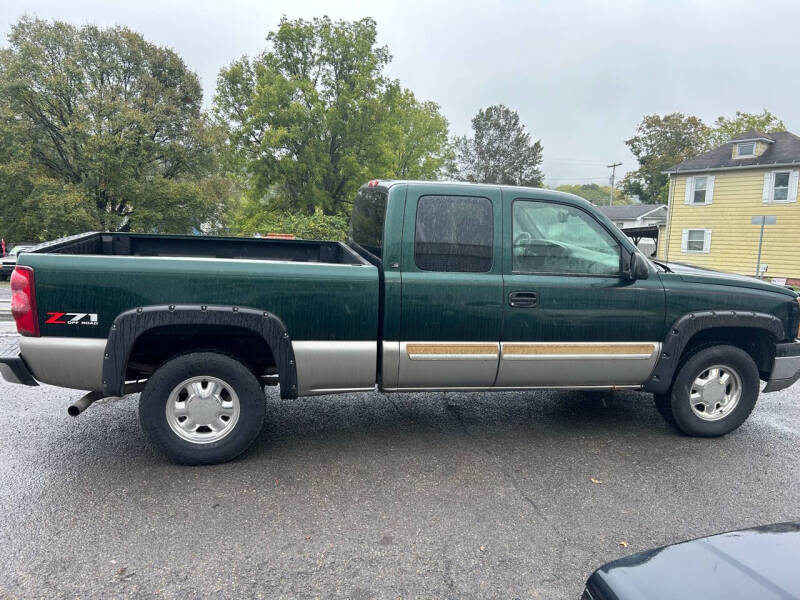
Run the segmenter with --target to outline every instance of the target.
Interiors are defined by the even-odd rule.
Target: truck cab
[[[550,191],[497,186],[390,182],[361,189],[354,205],[351,234],[353,247],[383,271],[381,386],[385,391],[507,389],[567,387],[571,388],[640,387],[654,367],[665,328],[665,290],[654,268],[616,228],[582,199]]]

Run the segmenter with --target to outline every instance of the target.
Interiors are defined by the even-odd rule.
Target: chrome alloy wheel
[[[741,379],[737,372],[728,366],[714,365],[704,370],[696,377],[691,386],[689,401],[693,412],[698,417],[706,421],[714,421],[719,420],[729,415],[737,405],[742,393],[742,384]]]
[[[186,441],[198,444],[205,444],[219,441],[229,434],[235,427],[240,415],[240,404],[237,394],[228,384],[218,378],[207,376],[195,376],[180,383],[171,391],[166,404],[166,419],[173,432]]]

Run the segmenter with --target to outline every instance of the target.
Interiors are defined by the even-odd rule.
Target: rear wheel
[[[140,397],[139,412],[141,426],[155,446],[174,461],[183,464],[213,464],[229,461],[245,451],[257,437],[263,425],[265,408],[265,398],[260,382],[247,367],[229,356],[208,352],[182,355],[165,363],[149,379]]]
[[[685,434],[693,436],[710,437],[725,435],[739,427],[747,418],[755,406],[759,391],[759,372],[753,360],[745,351],[733,346],[717,345],[701,349],[685,358],[679,366],[670,390],[665,395],[655,395],[655,405],[666,421]]]

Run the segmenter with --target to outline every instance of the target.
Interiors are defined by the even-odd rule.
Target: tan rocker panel
[[[410,360],[441,360],[460,359],[464,360],[477,359],[497,359],[499,352],[499,343],[407,343],[406,351]]]
[[[656,343],[611,342],[605,343],[577,342],[570,343],[562,342],[536,342],[532,343],[502,343],[502,356],[511,360],[518,358],[564,357],[598,358],[607,357],[637,357],[646,358],[652,356],[658,347]]]

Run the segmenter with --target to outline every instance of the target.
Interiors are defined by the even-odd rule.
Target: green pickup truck
[[[282,398],[356,391],[456,391],[550,389],[634,389],[653,393],[659,413],[680,432],[696,436],[721,436],[739,427],[753,409],[763,380],[765,393],[786,388],[800,378],[800,304],[794,291],[757,280],[650,261],[601,213],[579,197],[545,190],[488,185],[372,180],[354,198],[349,243],[116,233],[87,233],[39,245],[21,256],[12,278],[12,311],[20,334],[19,353],[0,358],[0,370],[8,381],[30,385],[40,382],[89,392],[68,410],[75,416],[95,400],[140,391],[140,424],[154,444],[175,461],[191,464],[215,463],[235,458],[253,442],[262,427],[265,408],[264,385],[279,385]]]

